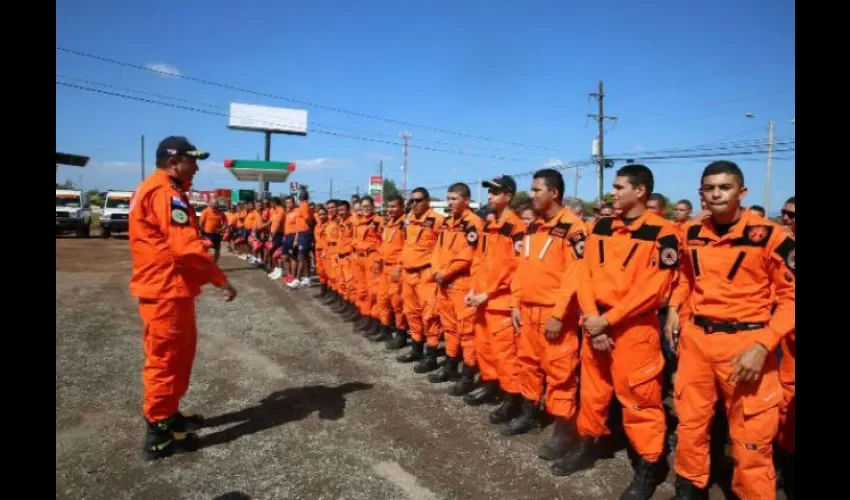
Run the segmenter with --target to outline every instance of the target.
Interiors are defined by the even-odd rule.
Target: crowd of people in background
[[[319,285],[318,299],[370,340],[384,343],[388,350],[408,349],[396,359],[436,384],[452,382],[446,392],[470,405],[499,404],[487,417],[504,436],[540,432],[543,417],[554,419],[553,433],[540,444],[539,457],[550,462],[553,475],[565,476],[590,467],[613,452],[611,406],[615,399],[620,408],[622,429],[637,457],[633,479],[621,499],[649,499],[661,478],[665,454],[674,452],[676,499],[705,498],[710,472],[710,434],[715,413],[724,414],[734,468],[732,488],[741,499],[775,499],[780,470],[789,498],[794,494],[795,198],[786,200],[779,223],[768,220],[762,207],[745,204],[747,190],[740,167],[728,160],[709,163],[699,180],[700,209],[697,214],[688,199],[675,202],[669,221],[665,197],[655,191],[653,174],[647,166],[632,164],[617,170],[609,201],[586,218],[582,201],[564,198],[565,180],[557,170],[543,169],[534,174],[528,202],[511,208],[518,185],[507,174],[482,183],[488,190],[487,210],[477,213],[470,210],[470,187],[456,182],[446,192],[449,214],[445,216],[429,208],[430,194],[426,188],[414,188],[407,199],[390,195],[380,207],[370,196],[313,204],[306,189],[289,196],[208,208],[200,217],[200,231],[218,260],[223,241],[229,251],[294,290]],[[668,412],[674,412],[678,426],[668,426]]]

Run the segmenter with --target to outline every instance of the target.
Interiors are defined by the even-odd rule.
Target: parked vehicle
[[[87,195],[81,191],[77,190],[56,189],[56,235],[74,232],[77,237],[86,238],[90,236],[91,212]]]

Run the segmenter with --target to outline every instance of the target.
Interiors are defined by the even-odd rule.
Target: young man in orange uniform
[[[271,199],[272,204],[269,229],[271,245],[268,252],[267,252],[270,264],[273,268],[272,272],[268,275],[271,280],[277,280],[281,278],[283,273],[282,265],[278,254],[282,254],[281,247],[282,249],[284,236],[283,231],[283,222],[285,215],[285,211],[281,200],[278,196]]]
[[[744,209],[741,204],[747,193],[741,169],[732,162],[719,161],[706,166],[701,179],[701,194],[711,215],[688,226],[679,283],[670,301],[670,318],[678,318],[677,310],[686,304],[690,314],[682,324],[678,349],[679,365],[674,388],[676,410],[679,421],[675,463],[677,500],[704,498],[710,470],[709,430],[719,392],[726,406],[734,465],[732,489],[742,499],[772,500],[776,498],[776,485],[771,446],[777,433],[783,394],[779,379],[775,349],[795,328],[795,240],[783,228]]]
[[[374,273],[375,264],[378,259],[378,251],[381,245],[381,235],[380,228],[384,220],[374,212],[374,201],[369,195],[360,199],[361,213],[355,228],[354,243],[355,260],[353,268],[356,287],[356,302],[361,318],[353,325],[354,331],[361,331],[366,336],[374,336],[381,332],[381,325],[378,318],[377,297],[379,276]]]
[[[326,270],[328,278],[328,293],[322,298],[322,302],[326,305],[339,304],[341,300],[339,292],[339,284],[341,280],[339,266],[337,260],[338,238],[339,234],[338,215],[337,211],[338,203],[336,200],[330,200],[325,204],[328,215],[328,221],[324,228],[325,249],[324,256],[324,266]]]
[[[281,282],[288,285],[292,283],[295,279],[295,273],[297,269],[297,232],[296,228],[297,222],[297,208],[295,203],[295,199],[291,196],[287,196],[284,200],[285,213],[284,222],[284,231],[283,256],[286,266],[286,273],[281,277]]]
[[[310,256],[313,254],[315,218],[309,202],[309,194],[305,188],[301,186],[298,193],[299,202],[298,206],[294,209],[295,238],[297,246],[295,253],[296,257],[294,271],[295,278],[287,285],[292,289],[302,288],[311,286],[311,281],[309,275],[309,268]]]
[[[355,227],[350,205],[347,201],[341,200],[337,207],[339,232],[337,242],[337,260],[340,270],[340,292],[341,300],[332,311],[340,315],[344,321],[353,322],[359,319],[359,310],[355,307],[356,287],[352,270],[353,244]]]
[[[493,211],[484,226],[473,266],[473,282],[466,299],[466,305],[478,309],[475,324],[475,353],[480,374],[481,386],[463,397],[467,404],[478,405],[495,400],[501,389],[505,396],[505,401],[515,399],[521,392],[519,383],[516,339],[511,323],[510,286],[518,264],[518,254],[516,250],[522,243],[525,233],[524,222],[509,208],[516,191],[516,183],[512,177],[504,175],[482,183],[482,187],[488,188],[488,205]],[[489,419],[494,423],[500,423],[514,417],[510,414],[502,416],[507,407],[506,402],[500,411],[495,411]]]
[[[429,208],[430,196],[425,188],[417,187],[411,193],[412,208],[405,226],[405,241],[401,259],[404,270],[402,280],[403,309],[408,322],[412,346],[410,351],[396,360],[403,363],[419,361],[414,367],[414,373],[426,373],[438,369],[436,344],[425,347],[426,338],[435,337],[439,340],[439,317],[436,310],[436,283],[431,272],[431,260],[437,241],[439,227],[443,224],[443,216]]]
[[[327,285],[328,281],[327,270],[324,264],[324,260],[327,247],[327,243],[325,231],[328,221],[327,212],[326,208],[320,205],[315,211],[316,217],[316,225],[314,230],[315,238],[315,253],[314,258],[320,286],[320,293],[314,297],[321,298],[327,295]]]
[[[571,438],[577,407],[576,397],[579,360],[579,312],[576,296],[578,269],[583,256],[587,231],[585,223],[561,203],[565,186],[562,175],[557,170],[543,169],[534,174],[531,192],[531,199],[538,218],[528,229],[520,247],[518,266],[512,281],[512,320],[515,331],[519,332],[517,360],[520,395],[510,397],[502,415],[509,417],[521,409],[519,416],[500,425],[500,432],[507,436],[530,432],[540,432],[540,400],[545,398],[545,411],[554,417],[555,424],[551,438],[543,442],[538,452],[538,457],[549,460],[556,459],[565,452]]]
[[[468,184],[456,183],[448,188],[447,203],[451,215],[443,221],[437,244],[432,255],[431,273],[437,285],[437,306],[446,346],[446,359],[441,368],[427,378],[431,383],[440,383],[458,378],[458,364],[461,368],[459,381],[448,389],[448,394],[456,396],[465,395],[474,388],[477,366],[475,354],[474,321],[474,311],[467,311],[465,300],[472,283],[472,261],[479,243],[484,221],[468,208],[471,195]],[[439,331],[427,336],[428,345],[436,349],[439,343]]]
[[[187,390],[196,348],[197,333],[195,311],[195,300],[203,285],[210,283],[225,291],[228,302],[236,297],[236,292],[201,242],[198,232],[198,221],[185,193],[198,169],[197,160],[208,158],[209,154],[198,150],[184,137],[165,138],[159,145],[156,154],[157,170],[136,189],[131,205],[129,219],[129,243],[133,261],[130,294],[139,300],[139,311],[144,327],[145,362],[143,371],[144,399],[143,412],[148,427],[142,453],[146,460],[158,459],[177,452],[197,449],[198,437],[191,432],[204,424],[200,416],[184,416],[179,410],[179,402]]]
[[[202,213],[200,219],[201,236],[211,242],[211,247],[214,251],[214,262],[218,262],[220,255],[222,232],[223,227],[225,227],[227,220],[221,206],[216,203],[206,208]]]
[[[654,186],[652,171],[645,166],[634,164],[623,167],[617,171],[611,194],[616,215],[599,219],[587,239],[578,292],[583,327],[586,333],[581,352],[581,390],[577,425],[580,438],[577,446],[552,465],[554,475],[567,475],[592,466],[596,460],[612,451],[606,422],[613,393],[622,405],[624,431],[640,459],[633,479],[620,499],[650,499],[655,489],[666,433],[666,424],[662,395],[664,361],[658,312],[670,294],[674,271],[678,265],[679,243],[674,225],[646,207]]]
[[[404,201],[401,196],[396,195],[388,198],[385,222],[382,234],[382,242],[379,252],[379,260],[376,264],[376,270],[380,276],[379,292],[377,297],[379,316],[382,327],[381,334],[370,339],[376,341],[387,341],[387,350],[396,350],[405,346],[407,341],[407,325],[403,310],[402,291],[402,267],[401,258],[404,246]]]

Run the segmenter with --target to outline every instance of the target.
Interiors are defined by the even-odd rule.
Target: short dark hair
[[[660,206],[662,210],[666,208],[666,200],[662,194],[658,193],[652,193],[649,197],[648,199],[651,200],[658,201]]]
[[[654,177],[651,170],[647,166],[640,164],[630,164],[622,167],[616,172],[616,176],[621,177],[626,177],[633,188],[637,188],[640,185],[644,185],[648,193],[653,193],[654,187]]]
[[[427,189],[423,187],[417,187],[411,191],[411,195],[416,193],[420,193],[424,195],[425,198],[430,200],[430,195]]]
[[[318,212],[323,211],[327,212],[327,208],[323,205],[319,205],[316,207],[316,211]]]
[[[721,160],[710,163],[704,170],[701,179],[701,184],[706,177],[723,174],[729,174],[738,177],[741,186],[744,186],[744,176],[739,166],[733,162],[725,160]]]
[[[273,204],[279,205],[281,204],[281,200],[279,197],[275,197],[271,199],[271,200]]]
[[[284,200],[286,201],[290,201],[290,199],[293,203],[295,202],[295,198],[294,197],[290,195],[291,196],[286,196]]]
[[[753,205],[749,207],[750,209],[751,210],[758,211],[762,213],[766,213],[764,207],[763,207],[759,205]]]
[[[338,205],[339,206],[343,206],[347,208],[345,209],[350,209],[350,205],[348,201],[344,200],[339,200]]]
[[[682,199],[678,201],[677,200],[676,204],[683,204],[687,206],[688,210],[693,210],[693,206],[691,202],[689,200],[685,199]]]
[[[544,180],[544,182],[549,190],[558,189],[558,196],[555,198],[560,202],[564,194],[565,186],[564,180],[562,175],[559,171],[549,168],[541,169],[534,173],[533,180],[535,180],[539,178]]]
[[[361,199],[359,195],[357,194],[353,195],[352,194],[351,199],[352,201],[356,199],[356,200],[360,201]]]
[[[788,200],[786,200],[785,204],[792,204],[796,205],[795,200],[795,196],[791,196]]]
[[[388,204],[392,202],[398,202],[403,209],[405,206],[405,202],[402,196],[397,194],[393,194],[395,195],[389,196],[386,200]]]
[[[447,192],[451,193],[455,193],[460,195],[466,198],[471,198],[471,193],[470,189],[468,185],[464,183],[454,183],[448,188]]]
[[[325,204],[326,208],[329,205],[334,205],[334,206],[338,205],[338,201],[334,199],[329,199]]]
[[[360,200],[361,203],[365,201],[367,201],[374,206],[375,203],[373,198],[372,197],[367,195],[367,196],[362,197]]]

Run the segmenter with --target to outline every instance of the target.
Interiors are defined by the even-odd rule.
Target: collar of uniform
[[[168,184],[173,186],[176,188],[180,188],[183,184],[181,180],[177,178],[172,176],[164,169],[158,167],[154,174],[155,178],[160,182],[164,184]]]
[[[713,240],[722,241],[728,239],[735,239],[743,237],[744,230],[752,216],[750,210],[747,209],[742,211],[741,217],[739,219],[729,230],[725,235],[719,236],[714,225],[711,217],[706,218],[701,225],[700,233],[700,237],[706,237]]]
[[[614,217],[612,225],[612,229],[616,230],[623,229],[633,232],[645,224],[647,220],[652,216],[652,212],[646,209],[643,214],[636,218],[630,225],[626,226],[622,218],[620,217]]]
[[[466,220],[471,212],[469,209],[465,209],[463,213],[458,217],[451,215],[447,220],[450,226],[454,226],[460,224]]]
[[[387,225],[389,226],[393,226],[401,224],[404,220],[404,215],[402,215],[393,220],[388,219],[387,221]]]
[[[500,226],[504,224],[509,216],[511,211],[510,207],[506,207],[503,211],[500,217],[496,218],[496,219],[493,224],[496,225]]]
[[[563,218],[566,211],[569,211],[565,208],[561,208],[557,214],[547,221],[542,217],[538,217],[536,221],[535,221],[538,227],[542,227],[549,228],[553,227]]]

